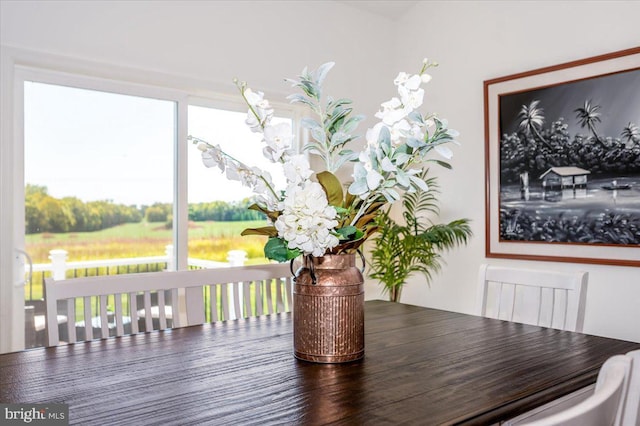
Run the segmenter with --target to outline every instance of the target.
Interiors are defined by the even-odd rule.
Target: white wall
[[[439,172],[442,189],[442,220],[464,217],[472,218],[475,237],[470,244],[447,255],[447,265],[428,289],[420,279],[414,279],[403,292],[405,302],[464,312],[473,312],[477,268],[484,259],[484,155],[482,82],[487,79],[630,47],[640,42],[637,24],[640,8],[639,2],[523,2],[456,2],[440,1],[419,2],[399,23],[331,1],[253,1],[59,2],[55,1],[5,2],[0,3],[0,42],[4,45],[149,71],[150,82],[162,72],[186,79],[200,87],[234,94],[231,80],[236,76],[269,93],[289,91],[281,78],[295,76],[305,64],[314,67],[330,59],[337,62],[326,87],[331,94],[353,98],[358,111],[372,116],[380,103],[394,94],[390,83],[398,71],[415,71],[424,55],[436,59],[442,65],[433,71],[434,80],[427,86],[426,108],[437,111],[462,133],[463,146],[455,149],[454,171]],[[566,270],[582,269],[591,273],[585,330],[590,333],[640,341],[640,270],[636,268],[498,260],[491,263]],[[378,285],[367,282],[367,298],[378,297]]]
[[[236,77],[269,92],[289,93],[289,85],[282,80],[286,77],[294,77],[307,65],[313,68],[331,59],[337,63],[327,82],[327,91],[336,95],[353,97],[361,108],[377,108],[369,102],[372,87],[378,87],[387,74],[391,62],[387,56],[392,44],[391,31],[384,18],[371,15],[364,21],[358,11],[350,7],[329,1],[127,1],[123,2],[103,1],[74,2],[54,1],[0,2],[1,38],[2,44],[127,67],[188,77],[217,90],[223,90],[235,94],[232,80]],[[376,72],[370,72],[367,65],[376,63]]]
[[[479,264],[486,261],[484,254],[484,156],[483,81],[494,78],[633,47],[640,46],[640,28],[638,24],[640,2],[590,1],[497,1],[463,2],[434,1],[419,3],[414,10],[399,23],[395,62],[402,66],[410,65],[416,55],[425,52],[442,64],[433,72],[434,78],[427,92],[427,104],[450,120],[450,125],[461,132],[462,147],[455,150],[453,170],[439,172],[442,189],[442,220],[464,217],[472,218],[475,236],[472,244],[447,256],[447,265],[428,289],[422,280],[414,279],[404,291],[403,301],[455,311],[474,312],[476,275]],[[526,267],[535,269],[584,270],[590,272],[584,332],[640,342],[640,268],[490,259],[488,263]],[[419,40],[412,47],[408,40]]]
[[[20,188],[21,180],[13,175],[19,161],[14,161],[13,141],[20,137],[13,127],[13,62],[24,65],[46,66],[57,70],[146,84],[158,84],[189,90],[196,88],[198,94],[216,92],[239,97],[232,81],[235,77],[248,82],[252,88],[265,91],[271,101],[284,101],[284,95],[291,92],[290,85],[284,82],[284,77],[296,77],[305,65],[314,68],[331,59],[337,63],[326,81],[325,94],[353,98],[356,110],[372,116],[381,101],[376,90],[384,84],[392,85],[391,62],[388,56],[393,42],[393,29],[383,17],[362,15],[357,9],[331,1],[122,1],[0,1],[0,22],[2,102],[1,115],[2,138],[0,148],[1,169],[0,214],[0,352],[21,347],[20,338],[10,339],[11,329],[20,330],[23,311],[19,306],[20,290],[12,282],[21,275],[17,270],[14,249],[21,248],[21,231],[13,226],[13,206],[21,204],[14,188]]]

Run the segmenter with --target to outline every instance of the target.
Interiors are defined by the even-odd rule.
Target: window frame
[[[134,96],[170,101],[175,103],[174,183],[173,224],[174,263],[177,270],[186,270],[188,255],[188,154],[188,105],[244,112],[246,107],[237,94],[214,91],[207,87],[208,82],[196,82],[183,77],[131,69],[1,46],[0,51],[0,88],[4,94],[1,105],[0,116],[2,124],[0,151],[0,304],[0,353],[24,349],[24,293],[22,280],[24,262],[19,252],[25,250],[24,173],[24,82],[29,81]],[[295,148],[301,153],[306,137],[299,125],[304,110],[299,106],[270,102],[279,115],[292,119],[294,136],[298,144]],[[225,86],[225,91],[233,86]]]

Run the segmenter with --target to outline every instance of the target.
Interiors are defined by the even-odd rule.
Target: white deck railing
[[[167,263],[166,270],[174,270],[174,263],[173,246],[169,245],[165,247],[165,255],[161,256],[155,256],[128,258],[120,258],[67,262],[67,251],[60,249],[51,250],[49,255],[50,263],[41,263],[32,265],[32,272],[51,272],[53,278],[57,280],[65,279],[67,270],[86,269],[105,267],[107,268],[112,267]],[[239,250],[232,250],[228,252],[227,258],[228,262],[223,262],[194,258],[188,258],[187,266],[206,269],[233,266],[243,266],[246,259],[246,252]],[[29,272],[29,265],[25,265],[25,273]]]

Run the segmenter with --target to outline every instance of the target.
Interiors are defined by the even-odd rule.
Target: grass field
[[[76,261],[165,255],[165,245],[172,244],[172,231],[166,228],[163,223],[142,223],[125,224],[99,231],[93,232],[52,234],[52,233],[26,235],[26,248],[35,263],[48,263],[49,251],[53,249],[65,249],[68,253],[68,261]],[[244,228],[264,226],[264,221],[246,221],[242,222],[190,222],[188,233],[189,257],[225,262],[228,250],[240,249],[245,250],[252,261],[264,261],[263,249],[266,237],[254,236],[241,237],[240,233]]]
[[[143,223],[126,224],[95,232],[48,234],[31,234],[26,236],[26,249],[32,258],[33,264],[50,263],[49,252],[55,249],[62,249],[68,251],[67,262],[106,259],[128,258],[165,255],[165,247],[172,243],[172,232],[160,223]],[[247,227],[258,227],[266,225],[263,220],[239,222],[193,222],[189,224],[188,237],[188,256],[194,258],[227,262],[227,251],[239,249],[247,251],[247,264],[259,264],[269,262],[264,256],[263,248],[267,237],[253,236],[244,237],[239,234]],[[42,299],[43,274],[34,274],[30,287],[25,287],[26,299]],[[89,271],[76,271],[77,275],[103,275],[123,272],[106,271],[106,268],[93,268]],[[164,265],[148,265],[140,272],[157,270]]]

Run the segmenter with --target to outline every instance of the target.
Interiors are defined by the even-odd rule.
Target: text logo
[[[0,418],[2,425],[17,425],[60,426],[69,424],[68,405],[64,404],[0,404]]]

